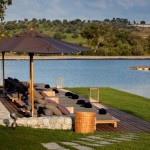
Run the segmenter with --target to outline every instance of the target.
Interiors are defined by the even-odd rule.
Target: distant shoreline
[[[62,60],[60,59],[65,60],[65,59],[68,60],[75,60],[77,59],[82,60],[86,59],[84,60],[103,60],[107,59],[105,60],[110,59],[150,59],[150,56],[34,56],[34,59],[37,60]],[[28,60],[29,58],[29,56],[5,56],[5,60]],[[1,56],[0,59],[2,59]]]

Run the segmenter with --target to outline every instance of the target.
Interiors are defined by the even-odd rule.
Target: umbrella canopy
[[[91,49],[83,47],[77,45],[66,42],[60,41],[49,37],[40,33],[30,30],[30,31],[18,34],[13,37],[4,39],[4,40],[0,42],[0,52],[2,52],[2,66],[3,72],[2,70],[3,82],[3,87],[4,85],[4,77],[5,79],[4,70],[4,56],[5,52],[21,52],[28,53],[30,57],[30,96],[32,104],[32,116],[34,116],[34,91],[33,87],[34,79],[34,69],[33,58],[34,54],[60,54],[75,53],[83,51],[87,51]]]
[[[65,53],[63,54],[72,53],[76,53],[78,52],[90,50],[91,49],[87,48],[73,44],[66,42],[57,40],[53,38],[49,37],[46,36],[40,33],[39,33],[32,30],[30,31],[18,34],[11,38],[7,38],[4,40],[0,42],[0,51],[3,52],[11,52],[9,51],[16,52],[22,52],[38,54],[58,54]]]

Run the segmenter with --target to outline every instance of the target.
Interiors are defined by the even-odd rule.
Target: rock
[[[72,124],[72,119],[68,117],[66,117],[65,120],[65,124],[69,125]]]
[[[55,125],[55,129],[62,129],[62,128],[61,124],[57,123]]]
[[[27,126],[27,118],[23,117],[25,118],[18,118],[16,122],[18,126]]]
[[[28,118],[27,122],[27,126],[32,127],[38,125],[38,120],[37,122],[36,118],[29,118],[31,119]]]
[[[57,121],[57,123],[62,124],[64,124],[65,120],[65,118],[63,117],[59,117]]]
[[[49,126],[49,119],[48,118],[44,118],[43,121],[43,125],[47,127]]]

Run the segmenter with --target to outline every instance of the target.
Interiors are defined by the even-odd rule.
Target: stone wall
[[[16,123],[17,123],[18,126],[30,127],[35,128],[40,128],[55,129],[60,129],[67,130],[72,129],[72,119],[70,117],[60,116],[51,116],[49,117],[41,117],[33,118],[35,117],[25,118],[27,117],[22,118],[18,118]]]
[[[72,129],[72,121],[71,117],[65,116],[52,116],[48,117],[28,117],[18,118],[16,122],[18,126],[21,126],[35,128],[39,128],[56,129],[68,130]],[[0,101],[0,125],[7,126],[11,126],[12,122],[13,124],[13,119],[10,118],[10,114],[3,104]]]

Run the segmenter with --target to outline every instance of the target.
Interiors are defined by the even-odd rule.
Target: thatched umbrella
[[[13,37],[4,39],[4,40],[0,42],[0,52],[2,52],[2,67],[3,87],[4,85],[4,80],[5,76],[4,67],[4,58],[5,52],[21,52],[28,53],[30,58],[30,96],[32,103],[32,115],[33,117],[34,107],[34,92],[33,88],[34,78],[34,69],[33,58],[34,54],[60,54],[75,53],[83,51],[87,51],[91,49],[87,48],[73,44],[66,42],[60,41],[37,32],[30,30],[30,31],[18,34]]]

